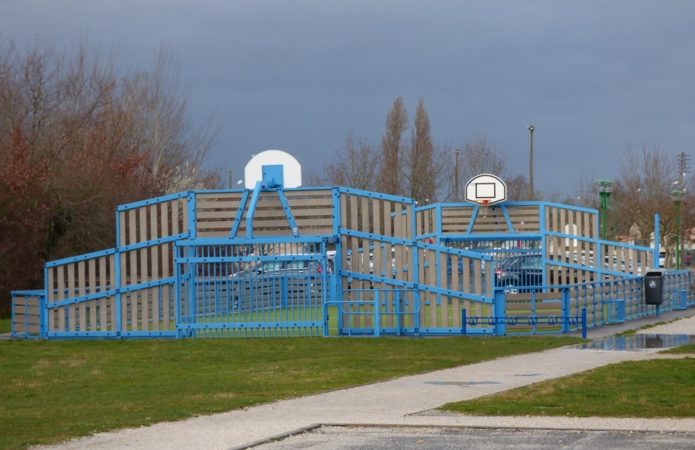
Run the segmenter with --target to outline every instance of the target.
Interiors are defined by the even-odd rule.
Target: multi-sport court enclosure
[[[173,338],[229,336],[442,335],[566,333],[695,305],[691,271],[669,271],[663,275],[664,297],[660,305],[646,305],[644,276],[658,258],[656,249],[600,240],[597,210],[540,201],[504,202],[489,207],[470,203],[441,203],[419,207],[413,199],[341,187],[306,187],[287,189],[278,184],[259,182],[254,189],[190,191],[119,206],[116,213],[116,247],[46,263],[43,290],[13,291],[12,334],[17,337],[66,338]]]

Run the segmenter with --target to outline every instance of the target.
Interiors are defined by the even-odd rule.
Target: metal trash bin
[[[654,270],[646,272],[644,279],[644,289],[645,305],[661,305],[663,301],[663,286],[664,288],[663,280],[664,270]]]

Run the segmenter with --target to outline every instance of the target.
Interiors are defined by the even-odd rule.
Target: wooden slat
[[[455,291],[459,291],[459,255],[450,255],[451,263],[451,289]],[[461,328],[460,312],[461,308],[459,299],[456,297],[452,297],[453,313],[454,314],[453,321],[453,328]]]
[[[97,283],[96,264],[98,260],[97,258],[93,258],[88,261],[88,279],[89,293],[93,294],[97,292]],[[91,331],[96,331],[97,317],[97,305],[98,301],[94,300],[89,303],[89,327]]]
[[[236,210],[214,210],[206,211],[196,210],[196,218],[198,223],[198,227],[200,227],[202,223],[209,221],[233,221],[236,215]]]
[[[449,297],[442,295],[441,298],[441,304],[439,305],[441,320],[441,327],[448,327],[450,322],[448,303],[449,305]],[[448,273],[447,264],[447,254],[440,252],[439,263],[440,287],[446,288],[447,284],[447,271]]]
[[[99,290],[102,292],[108,289],[107,282],[107,257],[101,257],[98,259],[99,285]],[[108,310],[108,305],[110,301],[111,297],[109,297],[101,300],[99,304],[99,315],[100,331],[106,331],[108,328],[108,318],[107,314]],[[112,255],[109,259],[113,259]]]
[[[164,246],[156,245],[151,247],[151,276],[153,280],[161,279],[159,268],[160,249]],[[150,239],[153,240],[159,238],[159,220],[160,216],[158,214],[157,205],[151,205],[150,210]],[[153,330],[159,330],[160,304],[159,295],[153,295],[151,307],[152,315],[151,325]],[[150,329],[147,323],[145,325]]]
[[[473,260],[474,268],[474,276],[476,288],[476,294],[483,295],[482,272],[481,266],[481,262],[478,258]],[[482,317],[482,306],[480,302],[476,302],[477,315]]]
[[[67,264],[65,266],[67,270],[67,298],[74,298],[76,290],[75,275],[75,264]],[[67,310],[68,318],[67,331],[76,331],[76,324],[75,320],[76,316],[76,309],[74,305],[68,305]]]
[[[56,276],[55,274],[56,268],[47,268],[47,293],[46,291],[47,299],[47,303],[51,303],[55,301],[56,293],[55,295]],[[57,314],[55,309],[50,309],[48,313],[48,330],[51,331],[54,329],[54,325],[57,318]]]
[[[416,252],[418,260],[418,275],[420,284],[426,284],[426,269],[425,264],[428,256],[425,249],[413,248],[412,251]],[[420,312],[419,317],[421,328],[427,325],[427,304],[429,300],[429,295],[425,292],[420,292],[420,303],[419,308]],[[397,267],[399,258],[397,255]],[[400,254],[400,247],[398,252]]]
[[[188,225],[189,221],[189,214],[188,201],[180,201],[176,203],[180,212],[181,218],[181,232],[187,231],[189,227]],[[192,234],[194,230],[190,230]]]
[[[184,228],[180,228],[179,215],[179,210],[183,201],[177,200],[172,202],[171,203],[171,229],[172,227],[171,235],[179,234],[183,232],[187,229],[187,225],[184,224]]]
[[[57,291],[56,300],[60,301],[61,300],[65,299],[65,265],[57,266],[57,275],[56,273],[57,281]],[[66,311],[66,307],[61,307],[58,311],[58,324],[57,331],[65,331]]]
[[[128,252],[130,260],[130,266],[128,271],[126,273],[125,267],[123,267],[121,273],[124,279],[122,282],[122,286],[127,285],[134,284],[138,282],[136,277],[137,275],[137,250]],[[132,210],[128,219],[129,225],[130,241],[132,242],[137,233],[136,222],[136,214]]]
[[[112,288],[116,288],[116,281],[117,283],[115,272],[116,264],[121,264],[121,261],[117,261],[115,256],[113,255],[109,257],[109,278]],[[111,323],[111,330],[116,330],[116,321],[118,316],[120,312],[116,310],[116,302],[115,297],[111,297],[109,303],[110,307]],[[123,255],[120,260],[125,261],[125,257]]]
[[[87,284],[85,268],[85,261],[80,261],[76,264],[78,269],[77,282],[78,296],[82,296],[86,295],[87,291],[86,290]],[[78,307],[79,315],[79,325],[80,331],[86,331],[87,329],[86,302],[80,302]]]

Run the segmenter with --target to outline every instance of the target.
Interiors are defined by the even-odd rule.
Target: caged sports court
[[[417,205],[414,199],[341,187],[302,187],[300,165],[290,154],[272,149],[254,156],[246,167],[244,189],[189,191],[118,206],[115,216],[117,231],[113,248],[45,263],[43,290],[12,291],[12,335],[17,338],[84,339],[310,336],[375,336],[496,335],[586,333],[587,329],[695,306],[692,272],[685,270],[657,270],[659,249],[601,240],[598,210],[542,201],[506,201],[506,184],[494,175],[482,174],[466,183],[466,202]],[[655,216],[655,242],[659,243],[659,218]]]

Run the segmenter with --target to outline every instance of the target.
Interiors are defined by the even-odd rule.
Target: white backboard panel
[[[486,206],[498,203],[506,200],[506,185],[501,179],[494,175],[490,174],[480,174],[468,181],[465,188],[466,200],[472,202]]]
[[[283,172],[284,188],[293,188],[300,187],[302,183],[301,176],[301,165],[293,156],[286,152],[279,150],[272,149],[266,150],[258,154],[254,155],[245,167],[244,178],[244,184],[246,189],[254,189],[257,182],[262,181],[263,177],[262,169],[264,165],[283,165]]]

